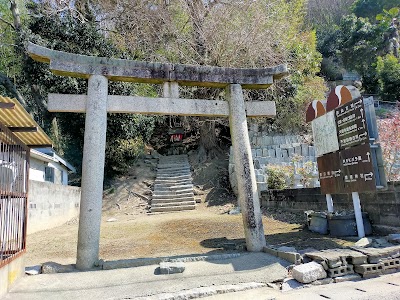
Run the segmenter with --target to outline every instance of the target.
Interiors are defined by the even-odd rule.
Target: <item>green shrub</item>
[[[271,165],[267,167],[267,171],[268,179],[267,178],[268,189],[274,189],[281,190],[287,188],[286,179],[288,176],[289,172],[288,167],[273,165]]]
[[[383,57],[378,57],[376,69],[378,74],[379,89],[379,93],[383,101],[388,101],[395,102],[396,100],[400,100],[400,64],[398,58],[390,54]]]
[[[112,145],[107,145],[106,150],[106,165],[105,169],[108,174],[106,175],[122,174],[126,172],[130,166],[132,166],[137,158],[144,153],[144,143],[141,137],[135,137],[137,138],[125,139],[118,139],[113,141]]]

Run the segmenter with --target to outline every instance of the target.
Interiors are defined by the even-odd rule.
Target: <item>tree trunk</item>
[[[199,147],[198,160],[200,163],[220,156],[222,153],[222,151],[218,144],[218,141],[216,133],[215,121],[206,120],[202,120],[200,127],[200,134]]]
[[[15,0],[9,0],[10,2],[10,9],[13,16],[13,19],[14,27],[17,32],[21,30],[21,22],[19,13],[19,9],[18,8]]]

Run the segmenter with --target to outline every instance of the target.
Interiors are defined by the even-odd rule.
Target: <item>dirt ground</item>
[[[225,251],[223,246],[227,243],[234,243],[238,245],[245,245],[241,215],[232,215],[228,214],[236,202],[236,198],[226,186],[227,176],[227,160],[219,159],[209,163],[196,165],[194,159],[190,157],[191,165],[195,166],[193,176],[197,195],[201,200],[195,210],[169,213],[148,213],[149,201],[151,197],[151,190],[155,177],[156,159],[145,158],[132,167],[128,175],[117,179],[105,190],[103,200],[103,212],[101,228],[100,251],[100,258],[109,260],[194,254],[201,254]],[[321,249],[336,248],[351,245],[355,241],[327,237],[310,232],[304,228],[304,216],[300,214],[286,213],[274,210],[263,210],[263,221],[267,244],[276,245],[294,246],[299,250],[309,248]],[[74,219],[59,227],[27,235],[27,248],[26,265],[33,265],[53,261],[64,264],[75,264],[78,227],[78,220]]]

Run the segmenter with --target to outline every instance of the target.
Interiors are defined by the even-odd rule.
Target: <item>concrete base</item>
[[[25,254],[23,254],[17,258],[13,260],[8,264],[0,268],[0,298],[2,298],[10,289],[15,282],[24,275],[25,267],[24,258]]]

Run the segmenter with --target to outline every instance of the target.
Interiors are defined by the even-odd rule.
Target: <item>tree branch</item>
[[[10,79],[10,78],[3,73],[0,73],[0,85],[4,86],[5,89],[11,94],[25,107],[26,107],[26,102],[25,100],[16,88],[16,87]]]
[[[9,22],[6,20],[0,17],[0,21],[1,21],[6,24],[13,28],[15,31],[15,26],[10,22]]]

